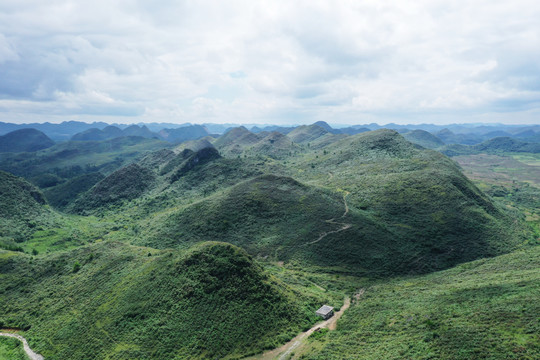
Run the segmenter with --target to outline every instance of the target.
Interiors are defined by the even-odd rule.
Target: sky
[[[391,1],[378,0],[324,1],[134,1],[1,0],[0,5],[0,121],[19,123],[74,120],[124,123],[155,122],[301,124],[323,120],[332,124],[399,123],[432,123],[436,124],[480,122],[518,124],[540,124],[540,2],[536,0],[443,0]]]

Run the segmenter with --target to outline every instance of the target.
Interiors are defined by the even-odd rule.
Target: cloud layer
[[[59,121],[72,119],[126,122],[153,121],[183,122],[304,123],[324,120],[332,123],[401,122],[476,122],[539,123],[540,108],[540,2],[525,0],[500,0],[454,1],[424,0],[392,2],[370,0],[356,1],[149,1],[16,1],[8,0],[0,2],[0,122]]]

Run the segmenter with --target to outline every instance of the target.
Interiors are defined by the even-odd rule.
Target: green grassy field
[[[521,153],[517,154],[512,153],[510,156],[519,161],[528,165],[539,166],[540,166],[540,154],[525,153]]]

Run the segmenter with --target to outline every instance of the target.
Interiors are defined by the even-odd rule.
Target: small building
[[[325,321],[334,315],[334,308],[330,306],[326,305],[323,305],[321,308],[316,311],[316,315],[321,316]]]

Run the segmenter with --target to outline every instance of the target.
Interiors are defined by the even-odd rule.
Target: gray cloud
[[[62,0],[21,2],[8,0],[0,3],[0,121],[67,120],[72,118],[83,120],[202,122],[307,122],[322,120],[344,123],[370,121],[416,122],[429,118],[431,122],[503,121],[508,122],[537,122],[540,105],[540,22],[540,4],[532,0],[499,1],[444,1],[440,0],[388,3],[377,1],[264,1],[260,2],[242,1],[172,1],[152,3],[132,0],[83,2]]]

